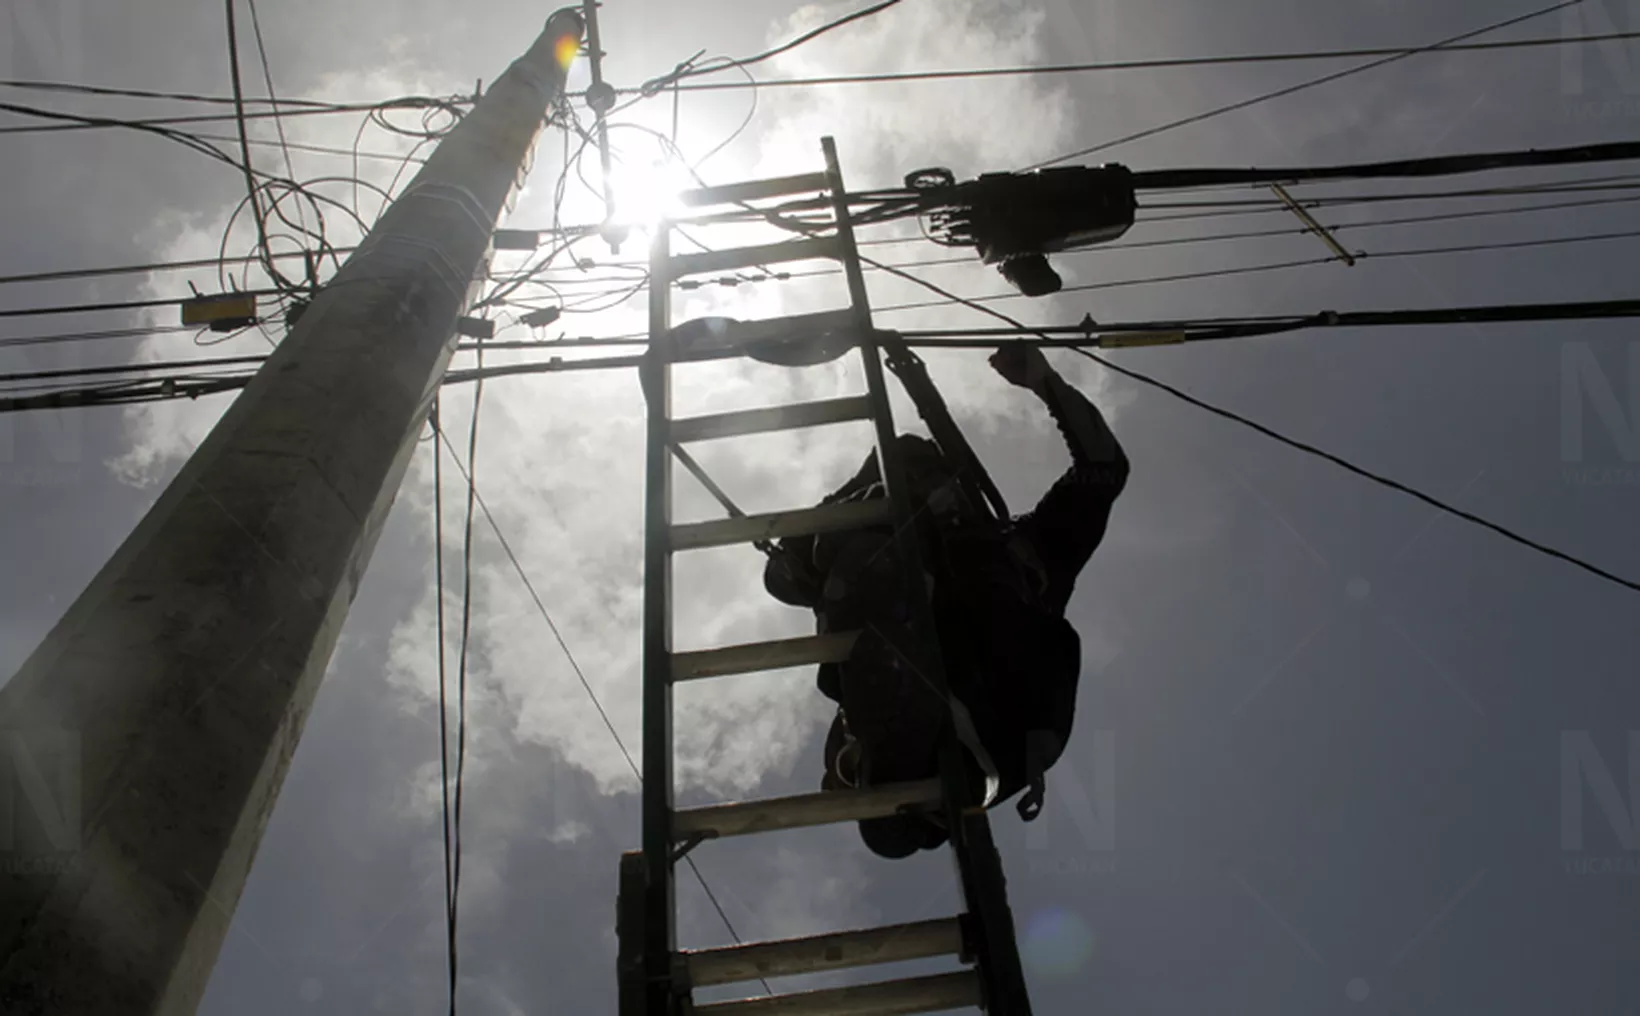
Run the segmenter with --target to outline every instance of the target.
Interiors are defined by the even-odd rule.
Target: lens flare
[[[554,55],[560,67],[567,70],[578,55],[582,44],[576,35],[566,34],[559,37],[554,44]]]
[[[1032,972],[1051,977],[1065,977],[1083,968],[1092,957],[1097,947],[1097,937],[1080,916],[1064,908],[1052,907],[1037,912],[1028,920],[1021,946],[1022,959]]]

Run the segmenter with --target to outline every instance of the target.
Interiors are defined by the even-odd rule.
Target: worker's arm
[[[990,359],[992,365],[1007,381],[1032,392],[1041,400],[1063,435],[1075,468],[1103,475],[1097,478],[1119,486],[1126,479],[1127,461],[1124,451],[1098,409],[1055,371],[1038,348],[1024,343],[1011,343],[999,349]]]
[[[1032,511],[1017,521],[1017,532],[1028,539],[1047,576],[1046,605],[1054,612],[1064,611],[1078,575],[1103,539],[1114,503],[1125,488],[1130,469],[1127,456],[1096,406],[1056,373],[1039,350],[1023,343],[1006,345],[991,358],[992,365],[1005,379],[1036,394],[1057,424],[1070,450],[1071,468],[1059,478]]]

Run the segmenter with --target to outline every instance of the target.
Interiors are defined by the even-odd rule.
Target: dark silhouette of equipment
[[[1113,164],[1095,167],[1060,167],[1031,172],[986,174],[959,184],[948,169],[917,170],[904,178],[907,187],[924,193],[921,204],[926,229],[935,241],[947,246],[976,247],[984,263],[997,265],[1004,278],[1024,295],[1036,297],[1058,292],[1063,283],[1048,261],[1047,254],[1104,243],[1122,236],[1133,224],[1137,207],[1133,174],[1124,166]]]

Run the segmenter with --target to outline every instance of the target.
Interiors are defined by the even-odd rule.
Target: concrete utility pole
[[[584,32],[578,12],[556,12],[530,50],[509,68],[446,139],[213,430],[160,499],[0,695],[0,1012],[10,1016],[178,1016],[195,1012],[337,637],[453,352],[456,323],[478,291],[496,220],[514,190]]]

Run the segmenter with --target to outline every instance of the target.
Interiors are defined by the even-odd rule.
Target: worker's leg
[[[937,849],[949,840],[945,831],[924,817],[914,814],[903,814],[886,818],[863,821],[859,823],[862,840],[876,855],[890,859],[902,859],[913,855],[919,851]]]
[[[934,849],[944,844],[946,836],[943,830],[923,817],[911,814],[858,822],[861,838],[873,853],[888,859],[902,859],[924,849]],[[821,789],[829,792],[861,787],[860,776],[861,743],[853,738],[842,709],[837,712],[828,734],[825,747],[826,770],[821,783]]]
[[[875,786],[925,778],[935,770],[935,751],[945,701],[916,668],[908,628],[871,626],[862,632],[849,659],[841,666],[843,709],[852,735],[862,744],[861,780]]]
[[[869,626],[893,623],[905,613],[904,581],[888,534],[873,532],[851,532],[821,537],[815,555],[823,566],[815,606],[819,615],[820,633],[857,631]],[[841,668],[835,664],[822,664],[818,671],[816,684],[821,693],[834,702],[842,703],[840,683]]]
[[[937,746],[945,702],[916,667],[917,648],[908,626],[909,602],[905,579],[889,533],[854,533],[821,549],[828,570],[821,605],[827,629],[861,631],[850,658],[835,669],[835,689],[829,690],[822,674],[822,691],[839,699],[842,709],[827,744],[824,789],[839,789],[845,785],[836,772],[852,763],[858,786],[877,786],[927,779],[937,774]],[[861,837],[871,851],[884,858],[902,858],[945,843],[945,831],[918,814],[904,814],[859,823]]]
[[[937,748],[944,702],[917,672],[910,658],[910,632],[902,627],[884,629],[868,628],[857,643],[851,658],[842,665],[842,694],[849,730],[859,743],[858,770],[860,786],[879,786],[928,779],[938,774]],[[920,850],[938,847],[946,840],[943,831],[918,814],[907,814],[859,822],[861,837],[873,852],[886,858],[903,858]]]

